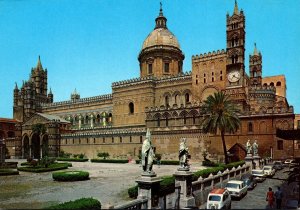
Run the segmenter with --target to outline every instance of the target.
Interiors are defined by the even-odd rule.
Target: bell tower
[[[243,10],[239,11],[238,6],[236,0],[233,14],[231,17],[227,12],[226,23],[227,21],[226,28],[226,33],[227,37],[226,42],[227,50],[227,54],[226,77],[227,75],[226,83],[226,87],[238,87],[245,86],[245,67],[244,63],[245,59],[245,18]]]
[[[262,84],[262,57],[261,53],[257,51],[256,44],[255,42],[254,46],[254,50],[253,54],[249,56],[249,60],[250,78],[250,85],[253,86],[261,86]]]

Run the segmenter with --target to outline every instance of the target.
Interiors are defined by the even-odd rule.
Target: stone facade
[[[157,153],[162,154],[162,159],[177,159],[180,138],[185,137],[193,160],[202,160],[203,151],[209,151],[211,158],[220,159],[222,155],[222,147],[220,135],[205,134],[201,132],[200,123],[201,117],[199,109],[203,100],[216,91],[223,91],[230,96],[241,111],[241,128],[234,134],[225,134],[226,143],[228,149],[237,143],[244,145],[248,139],[257,140],[260,146],[259,151],[261,156],[272,156],[276,158],[284,158],[288,156],[286,152],[289,145],[285,141],[282,145],[276,137],[276,128],[289,129],[294,128],[294,114],[293,107],[289,105],[286,99],[286,84],[284,75],[263,78],[262,55],[255,46],[253,52],[250,56],[249,75],[245,72],[245,42],[246,36],[244,12],[235,4],[233,15],[226,15],[226,49],[201,54],[192,56],[192,72],[183,72],[182,64],[185,57],[176,38],[167,27],[167,20],[161,8],[158,16],[155,20],[155,28],[147,37],[138,56],[141,77],[112,83],[112,94],[83,98],[74,90],[69,101],[53,102],[53,95],[51,89],[47,95],[47,70],[43,69],[40,58],[36,67],[32,69],[29,81],[25,82],[19,91],[16,85],[14,92],[14,119],[21,121],[21,134],[16,141],[23,147],[20,156],[25,157],[29,155],[40,157],[44,155],[47,147],[48,154],[55,156],[62,150],[71,153],[84,153],[90,158],[95,158],[98,152],[107,152],[114,158],[122,158],[135,157],[139,155],[147,127],[152,131],[152,141]],[[33,129],[33,125],[41,124],[46,128],[46,133],[36,133]]]

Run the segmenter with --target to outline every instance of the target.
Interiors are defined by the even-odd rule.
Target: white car
[[[273,166],[264,166],[263,169],[265,175],[271,177],[275,174],[275,170]]]
[[[225,189],[227,189],[232,197],[235,197],[240,198],[245,195],[247,194],[247,186],[243,181],[237,180],[230,180],[226,185]]]
[[[219,189],[212,189],[208,195],[206,209],[231,209],[231,198],[230,194],[228,190],[221,188],[217,188]]]
[[[266,179],[266,175],[265,175],[263,170],[257,169],[256,170],[252,170],[252,174],[255,178],[254,179],[258,182],[262,182]]]

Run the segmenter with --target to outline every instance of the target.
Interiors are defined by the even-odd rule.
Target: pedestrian
[[[269,191],[267,192],[266,201],[268,201],[268,205],[270,208],[274,208],[274,192],[273,192],[271,187],[269,187]]]
[[[281,205],[283,196],[283,192],[281,190],[279,186],[277,190],[275,193],[276,203],[276,207],[277,209],[281,209]]]

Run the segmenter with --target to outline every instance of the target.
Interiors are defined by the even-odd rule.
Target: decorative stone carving
[[[153,161],[155,157],[154,151],[152,146],[151,137],[150,131],[149,128],[147,129],[146,138],[143,143],[142,148],[142,162],[143,174],[141,175],[154,175],[156,174],[152,171]]]
[[[252,151],[251,153],[252,150],[252,147],[250,141],[250,140],[249,138],[246,144],[247,155],[251,155]]]
[[[186,145],[186,138],[181,138],[181,141],[179,151],[179,158],[180,166],[179,170],[181,169],[185,169],[189,170],[189,163],[188,165],[189,154],[188,147]]]
[[[258,156],[258,145],[257,140],[255,140],[252,146],[253,150],[253,156]]]

